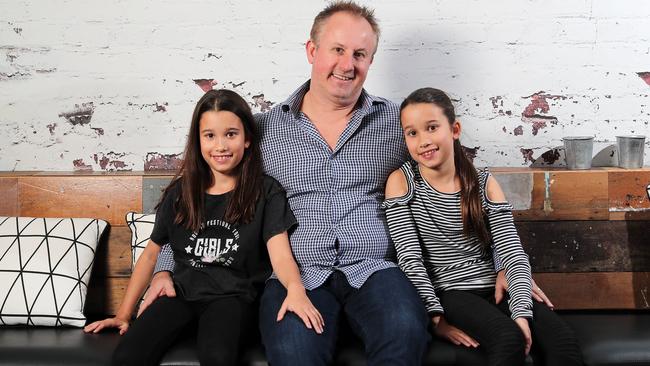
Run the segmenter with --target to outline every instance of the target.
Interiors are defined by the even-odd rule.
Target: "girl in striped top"
[[[462,151],[460,143],[461,124],[456,118],[452,102],[444,92],[430,87],[414,91],[401,105],[401,121],[408,150],[413,159],[391,174],[387,182],[385,208],[390,234],[395,244],[399,265],[416,288],[432,320],[435,334],[454,343],[474,347],[480,345],[487,353],[489,365],[522,365],[533,343],[546,365],[581,365],[582,361],[575,337],[569,327],[545,305],[531,300],[531,268],[513,223],[512,209],[499,185],[487,170],[478,171]],[[501,263],[509,288],[509,303],[495,304],[494,295],[496,276],[494,258]]]

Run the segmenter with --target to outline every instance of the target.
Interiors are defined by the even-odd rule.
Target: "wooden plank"
[[[11,177],[28,176],[32,176],[39,173],[39,171],[0,171],[0,177]]]
[[[19,177],[18,182],[18,189],[21,216],[48,217],[88,217],[104,219],[114,226],[124,225],[124,219],[126,212],[131,211],[141,212],[142,208],[141,190],[142,186],[142,177],[126,176],[79,176],[75,177],[41,176],[33,177]]]
[[[609,202],[610,220],[650,220],[650,201],[647,196],[646,188],[650,183],[650,171],[646,170],[621,170],[617,171],[611,171],[609,174]]]
[[[129,279],[128,277],[93,277],[90,282],[89,289],[86,300],[86,304],[84,312],[87,316],[91,314],[114,315],[117,311],[126,291]]]
[[[95,261],[93,269],[93,275],[104,277],[113,277],[130,276],[131,272],[131,255],[130,238],[131,234],[130,229],[126,226],[115,226],[110,228],[104,236],[97,249]]]
[[[0,216],[19,216],[18,193],[18,179],[14,177],[0,177]]]
[[[531,221],[516,223],[521,240],[526,252],[529,256],[533,272],[635,272],[639,271],[650,272],[650,251],[648,247],[649,242],[647,238],[650,231],[650,221]]]
[[[608,172],[603,170],[589,170],[587,171],[557,171],[535,172],[533,186],[531,208],[527,210],[521,210],[512,212],[517,220],[609,220],[608,181]]]
[[[650,272],[620,272],[616,273],[546,273],[534,274],[534,279],[549,297],[557,309],[650,309]]]

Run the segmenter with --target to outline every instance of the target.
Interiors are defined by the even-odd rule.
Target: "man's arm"
[[[174,271],[174,262],[173,253],[170,245],[168,244],[163,245],[159,254],[158,255],[156,264],[154,270],[154,274],[163,271],[167,271],[173,273]]]
[[[158,298],[162,296],[175,297],[176,295],[171,275],[174,270],[174,262],[173,253],[170,245],[165,243],[162,247],[158,255],[154,271],[154,275],[150,285],[138,310],[137,316],[139,317],[142,312]]]

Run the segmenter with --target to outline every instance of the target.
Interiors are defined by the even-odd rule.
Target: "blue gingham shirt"
[[[292,251],[299,266],[304,286],[309,290],[320,287],[335,269],[343,272],[352,286],[358,288],[376,271],[396,266],[395,249],[389,237],[384,213],[380,207],[383,200],[385,183],[389,174],[400,166],[408,157],[399,122],[399,107],[388,100],[370,95],[364,90],[349,122],[333,150],[328,145],[305,114],[300,111],[303,98],[310,86],[308,80],[284,102],[275,106],[267,113],[256,115],[265,172],[279,181],[286,191],[289,203],[298,221],[298,226],[290,236]],[[173,258],[169,249],[165,246],[158,260],[156,271],[173,269]]]

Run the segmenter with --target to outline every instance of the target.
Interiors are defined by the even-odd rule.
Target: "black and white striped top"
[[[490,288],[495,285],[496,276],[492,254],[474,235],[464,236],[460,205],[460,192],[445,193],[435,190],[420,174],[417,163],[411,161],[403,164],[401,168],[408,182],[408,193],[404,196],[385,200],[384,205],[390,234],[395,244],[399,265],[416,288],[429,314],[444,313],[435,291]],[[520,317],[532,317],[531,282],[531,271],[528,257],[523,250],[513,222],[512,207],[508,202],[491,202],[486,196],[486,186],[490,173],[486,170],[478,170],[482,206],[487,215],[490,231],[497,256],[504,268],[509,287],[510,300],[509,305],[513,319]]]

